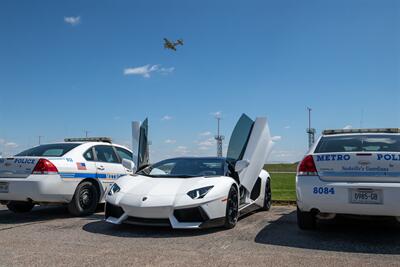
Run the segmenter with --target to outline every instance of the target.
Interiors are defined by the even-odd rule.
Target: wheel
[[[297,206],[297,223],[299,228],[303,230],[311,230],[316,228],[316,217],[314,213],[310,212],[305,212],[301,211]]]
[[[260,209],[264,211],[269,211],[271,207],[272,203],[272,198],[271,187],[270,178],[268,178],[266,182],[264,197],[263,207]]]
[[[224,227],[228,229],[234,228],[236,224],[238,219],[239,214],[238,205],[238,193],[236,187],[232,186],[230,189],[228,196],[226,208],[225,222]]]
[[[95,185],[91,182],[86,181],[79,184],[76,189],[72,201],[68,205],[68,209],[70,213],[76,216],[83,216],[93,214],[96,210],[97,205],[99,200],[99,193]]]
[[[31,203],[33,202],[15,201],[11,201],[7,204],[7,208],[11,211],[15,213],[22,213],[31,211],[35,204]]]

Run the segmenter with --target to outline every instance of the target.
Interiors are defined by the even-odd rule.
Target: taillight
[[[307,155],[301,162],[298,167],[297,174],[297,175],[308,176],[313,176],[318,175],[318,173],[312,156],[311,155]]]
[[[58,170],[55,165],[48,160],[41,158],[43,159],[39,159],[39,160],[32,172],[32,174],[54,174],[58,173]]]

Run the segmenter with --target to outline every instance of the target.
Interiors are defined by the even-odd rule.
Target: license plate
[[[0,193],[8,193],[9,189],[9,185],[8,182],[0,182]]]
[[[352,190],[351,191],[351,203],[364,204],[382,204],[382,201],[383,195],[381,190],[365,189],[354,189]]]

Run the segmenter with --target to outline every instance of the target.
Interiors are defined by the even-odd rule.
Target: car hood
[[[212,186],[216,184],[223,177],[208,177],[180,178],[160,178],[139,175],[135,176],[125,176],[118,179],[116,183],[120,186],[121,192],[128,195],[151,196],[170,196],[185,195],[191,190],[207,186]]]

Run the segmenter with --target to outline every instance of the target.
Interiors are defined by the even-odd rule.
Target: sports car
[[[110,223],[117,224],[126,223],[138,225],[167,226],[174,228],[201,228],[217,226],[232,228],[236,225],[239,216],[257,209],[269,210],[271,205],[271,177],[263,168],[272,146],[270,134],[266,118],[257,118],[253,121],[247,115],[243,114],[235,127],[230,140],[226,158],[210,157],[185,157],[168,159],[145,167],[134,174],[121,177],[114,184],[106,194],[105,220]],[[135,170],[133,162],[124,161],[125,168]]]

